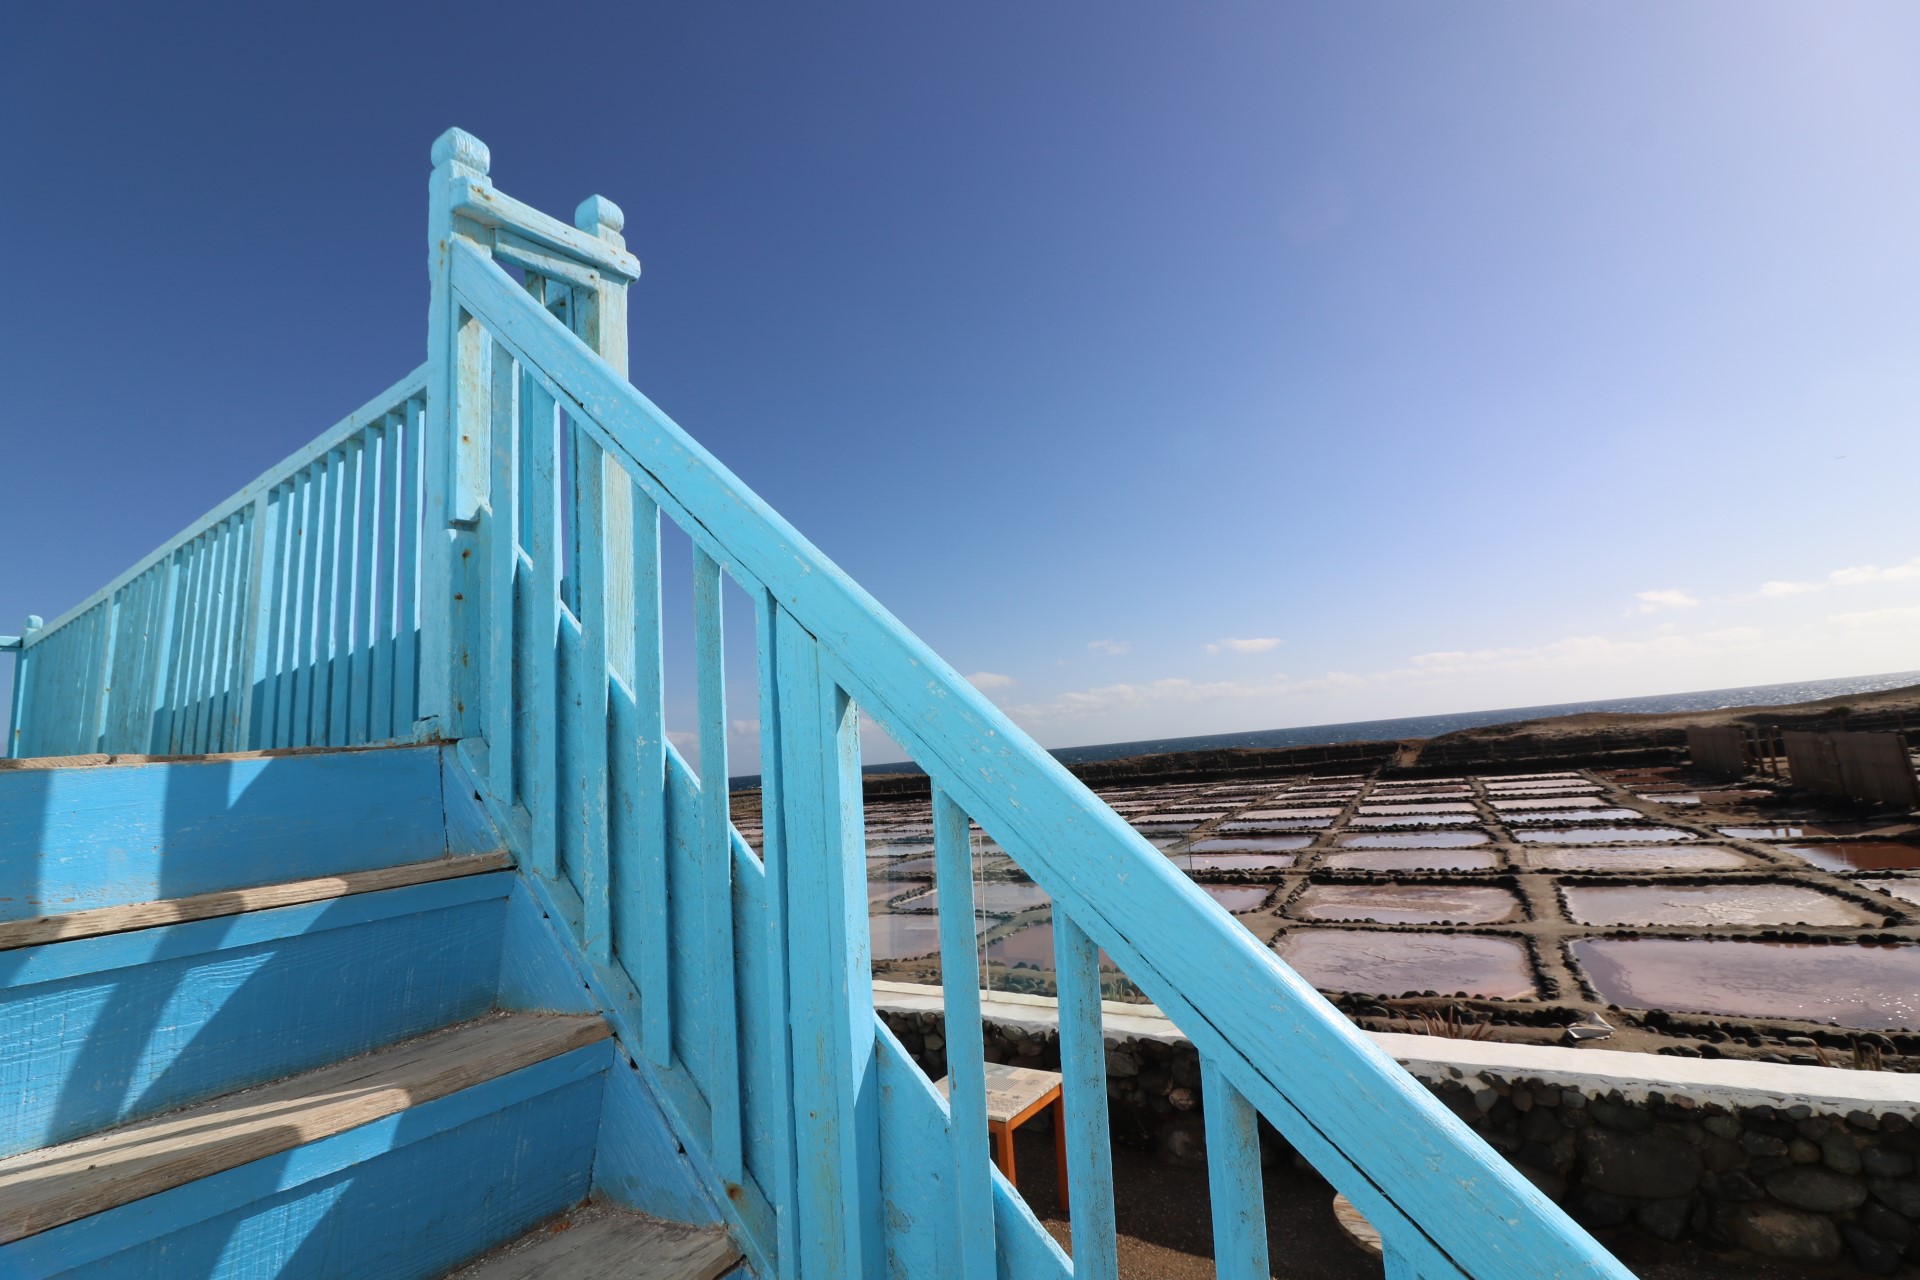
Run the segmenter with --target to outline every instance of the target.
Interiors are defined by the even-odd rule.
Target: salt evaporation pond
[[[1617,843],[1640,841],[1660,842],[1697,840],[1694,834],[1680,829],[1652,826],[1642,827],[1609,827],[1573,828],[1542,830],[1536,829],[1516,832],[1521,842],[1565,845]]]
[[[1473,825],[1478,819],[1472,814],[1453,815],[1449,814],[1409,814],[1390,816],[1356,817],[1349,822],[1349,828],[1369,828],[1407,826],[1417,824],[1422,826],[1437,827]]]
[[[1837,872],[1920,869],[1920,847],[1899,842],[1877,841],[1857,841],[1844,843],[1777,846],[1779,851],[1792,854],[1824,870]]]
[[[1277,851],[1302,849],[1312,842],[1312,836],[1294,834],[1272,835],[1237,834],[1230,836],[1219,836],[1198,840],[1192,846],[1193,852],[1228,851]]]
[[[1327,855],[1321,863],[1325,868],[1343,870],[1403,871],[1429,870],[1446,871],[1465,871],[1493,869],[1498,863],[1496,855],[1489,850],[1397,849],[1374,849],[1337,852]]]
[[[896,960],[931,954],[938,950],[940,922],[937,915],[920,914],[906,915],[889,914],[869,917],[873,958],[877,960]],[[983,933],[994,923],[990,917],[975,917],[975,935]]]
[[[1305,889],[1289,908],[1289,913],[1305,920],[1369,920],[1389,924],[1477,924],[1501,922],[1520,914],[1520,903],[1509,889],[1486,885],[1351,885],[1315,884]]]
[[[1846,1027],[1879,1031],[1911,1028],[1920,1023],[1920,946],[1836,945],[1729,940],[1727,939],[1581,939],[1570,944],[1575,960],[1583,967],[1602,1001],[1632,1008],[1654,1008],[1719,1015],[1835,1022]]]
[[[1396,833],[1374,833],[1341,837],[1338,842],[1344,848],[1446,848],[1476,846],[1488,843],[1489,837],[1483,833],[1475,831],[1415,831]]]
[[[1492,799],[1488,802],[1492,808],[1499,812],[1549,810],[1587,809],[1604,807],[1609,803],[1602,798],[1594,796],[1573,796],[1569,797],[1522,799]]]
[[[1695,927],[1792,925],[1857,927],[1878,922],[1879,917],[1844,899],[1806,887],[1773,883],[1724,883],[1713,885],[1569,885],[1562,887],[1569,911],[1576,921],[1595,926],[1690,926]]]
[[[1641,820],[1646,816],[1635,810],[1615,807],[1576,811],[1520,812],[1501,813],[1502,820],[1510,824],[1531,824],[1576,821],[1605,821],[1612,822]]]
[[[1513,939],[1457,934],[1317,929],[1293,931],[1273,944],[1273,949],[1308,981],[1321,989],[1389,996],[1428,990],[1444,993],[1465,992],[1470,996],[1515,998],[1535,995],[1529,960],[1523,944]]]
[[[1254,910],[1262,905],[1272,890],[1270,886],[1202,885],[1202,889],[1231,914]]]
[[[1717,870],[1754,866],[1752,860],[1732,850],[1705,845],[1690,847],[1682,845],[1665,847],[1606,846],[1566,849],[1528,849],[1524,855],[1530,864],[1544,869],[1602,871],[1688,870]]]
[[[1385,815],[1447,813],[1472,813],[1476,811],[1472,803],[1456,801],[1437,801],[1426,803],[1367,803],[1360,806],[1358,812],[1363,815]]]
[[[1294,855],[1285,853],[1199,853],[1175,856],[1176,865],[1191,871],[1260,870],[1277,870],[1292,866],[1296,860]]]
[[[1920,905],[1920,880],[1890,880],[1864,882],[1867,886],[1913,904]]]
[[[976,911],[992,914],[1009,915],[1049,905],[1050,896],[1036,884],[1016,881],[982,881],[974,885],[974,904]],[[902,910],[938,912],[938,889],[899,905]]]

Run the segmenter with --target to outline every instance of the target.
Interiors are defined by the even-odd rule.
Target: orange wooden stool
[[[1063,1217],[1070,1219],[1066,1130],[1061,1074],[1042,1070],[989,1063],[984,1064],[989,1134],[993,1142],[993,1161],[1005,1177],[1017,1186],[1013,1131],[1042,1110],[1052,1106],[1056,1153],[1059,1209]],[[943,1095],[947,1095],[948,1081],[945,1077],[935,1085]]]

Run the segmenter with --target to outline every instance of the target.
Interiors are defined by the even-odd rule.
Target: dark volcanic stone
[[[1652,1120],[1646,1109],[1614,1104],[1603,1100],[1594,1100],[1589,1109],[1596,1123],[1610,1130],[1631,1135],[1648,1133],[1652,1127]]]
[[[1856,1175],[1862,1171],[1863,1163],[1860,1150],[1844,1132],[1832,1132],[1819,1140],[1823,1163],[1830,1169],[1845,1175]]]
[[[1909,1219],[1920,1219],[1920,1181],[1875,1179],[1869,1184],[1872,1195],[1876,1200]]]
[[[1604,1229],[1623,1225],[1630,1219],[1635,1203],[1624,1197],[1610,1194],[1590,1186],[1583,1186],[1575,1192],[1569,1209],[1574,1218],[1589,1228]]]
[[[1840,1228],[1848,1251],[1857,1266],[1872,1275],[1894,1275],[1901,1269],[1899,1249],[1854,1225],[1848,1224]]]
[[[1837,1261],[1842,1253],[1842,1239],[1832,1220],[1826,1217],[1761,1202],[1726,1206],[1716,1219],[1721,1232],[1738,1246],[1765,1256],[1815,1262]]]
[[[1599,1127],[1584,1131],[1581,1146],[1585,1184],[1608,1194],[1650,1198],[1685,1197],[1699,1184],[1702,1171],[1701,1154],[1688,1144],[1666,1134],[1654,1133],[1630,1136]]]
[[[1913,1238],[1914,1228],[1905,1218],[1880,1203],[1870,1201],[1859,1210],[1858,1221],[1865,1229],[1897,1246],[1904,1246]]]
[[[1750,1155],[1760,1156],[1785,1157],[1788,1153],[1788,1143],[1781,1138],[1758,1132],[1750,1131],[1743,1134],[1740,1140],[1742,1145]]]
[[[1635,1208],[1634,1220],[1642,1229],[1663,1240],[1677,1241],[1686,1233],[1692,1201],[1684,1197],[1644,1201]]]
[[[1560,1123],[1552,1111],[1544,1109],[1535,1109],[1526,1113],[1522,1119],[1519,1128],[1520,1137],[1530,1142],[1551,1143],[1557,1139],[1561,1131]]]
[[[1767,1194],[1790,1206],[1818,1213],[1833,1213],[1858,1208],[1867,1199],[1867,1188],[1859,1179],[1840,1174],[1821,1166],[1803,1165],[1773,1173],[1765,1179]]]
[[[1862,1171],[1872,1177],[1897,1178],[1910,1174],[1915,1167],[1912,1156],[1878,1147],[1868,1147],[1860,1153]]]
[[[1709,1194],[1716,1199],[1731,1202],[1746,1202],[1760,1199],[1763,1193],[1757,1183],[1744,1172],[1736,1170],[1708,1178],[1706,1186]]]

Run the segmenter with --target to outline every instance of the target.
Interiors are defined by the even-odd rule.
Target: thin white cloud
[[[1664,610],[1697,607],[1701,602],[1699,598],[1682,589],[1661,589],[1639,592],[1635,597],[1639,603],[1628,610],[1629,614],[1649,614]]]
[[[735,719],[730,722],[730,727],[733,733],[740,735],[746,735],[757,734],[760,729],[760,719],[754,719]]]
[[[1645,659],[1703,655],[1753,647],[1763,638],[1761,630],[1751,627],[1737,627],[1696,634],[1660,634],[1644,639],[1619,640],[1600,636],[1571,636],[1547,645],[1461,651],[1439,651],[1416,655],[1411,660],[1416,671],[1454,674],[1477,670],[1520,671],[1547,671],[1618,665]]]
[[[965,678],[978,689],[984,692],[1011,687],[1018,682],[1015,678],[1005,674],[983,671],[967,675]]]
[[[1828,615],[1826,621],[1832,624],[1851,629],[1873,629],[1920,619],[1920,606],[1903,606]]]
[[[1082,718],[1158,705],[1247,700],[1306,693],[1322,693],[1365,684],[1366,678],[1337,672],[1315,679],[1295,681],[1283,675],[1257,681],[1196,681],[1179,676],[1141,683],[1122,683],[1062,693],[1045,702],[1031,703],[1008,708],[1009,713],[1017,718],[1044,721]]]
[[[1089,641],[1086,646],[1089,651],[1099,654],[1110,656],[1123,655],[1130,652],[1131,646],[1129,641],[1108,638]]]
[[[1225,652],[1237,654],[1255,654],[1268,652],[1278,647],[1283,643],[1282,639],[1270,637],[1250,638],[1230,638],[1205,644],[1205,652],[1210,655],[1215,655]]]
[[[1824,579],[1808,581],[1771,580],[1762,584],[1757,593],[1762,598],[1775,598],[1799,595],[1835,587],[1849,587],[1910,580],[1920,578],[1920,556],[1906,562],[1887,567],[1872,565],[1851,566],[1832,571]]]

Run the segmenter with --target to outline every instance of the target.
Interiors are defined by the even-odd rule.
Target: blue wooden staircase
[[[0,1274],[430,1276],[590,1194],[595,1212],[648,1214],[579,1236],[665,1260],[719,1238],[767,1278],[1117,1276],[1099,968],[1103,952],[1200,1050],[1216,1266],[1223,1280],[1269,1276],[1257,1124],[1264,1118],[1381,1231],[1390,1277],[1615,1277],[1619,1264],[627,380],[626,296],[639,275],[617,205],[589,196],[569,226],[496,188],[486,146],[456,128],[433,144],[428,234],[427,362],[54,621],[0,640],[17,657],[8,754],[37,764],[0,772],[0,930],[11,929],[0,1069],[8,1100]],[[988,1160],[969,824],[981,826],[1051,898],[1072,1219],[1069,1253]],[[931,777],[950,1098],[935,1090],[872,1012],[858,725],[875,720]],[[698,748],[683,758],[664,725],[662,526],[690,540]],[[764,839],[752,848],[731,823],[726,777],[761,773]],[[752,694],[731,709],[723,659],[728,623],[750,631],[757,663]],[[729,759],[732,717],[758,721],[759,759]],[[88,753],[179,754],[190,763],[58,763]],[[152,1148],[203,1141],[219,1159],[145,1162]],[[969,512],[929,488],[929,505],[964,531]],[[726,581],[745,592],[746,617],[723,616]],[[533,1245],[498,1264],[543,1266]]]
[[[434,747],[266,760],[94,765],[0,771],[5,903],[41,912],[0,922],[0,1276],[435,1276],[598,1195],[612,1204],[640,1202],[683,1218],[718,1223],[631,1066],[621,1059],[563,946],[480,818],[449,836],[441,794],[442,753]],[[724,1232],[712,1227],[679,1240],[682,1278],[719,1275],[739,1258]],[[620,1135],[603,1156],[601,1134]]]

